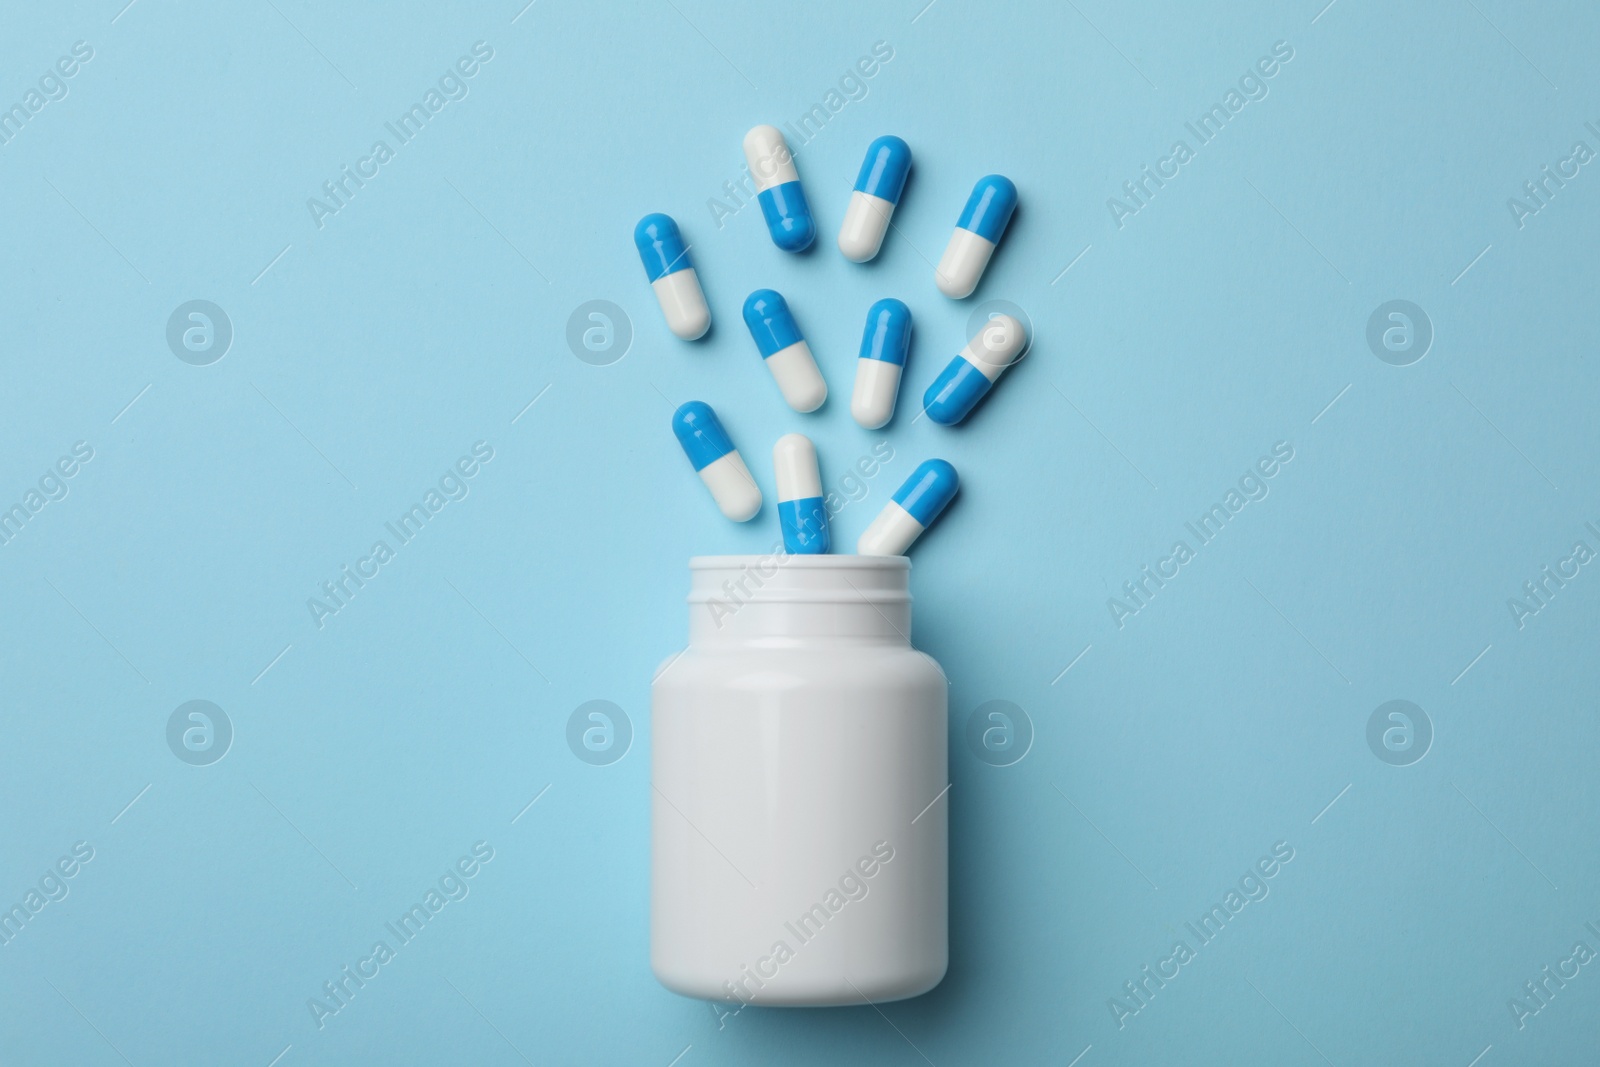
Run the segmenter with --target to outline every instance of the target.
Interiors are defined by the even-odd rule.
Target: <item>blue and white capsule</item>
[[[1007,314],[993,315],[927,389],[923,401],[925,411],[933,421],[946,425],[954,425],[962,421],[989,391],[1005,370],[1019,360],[1027,348],[1028,341],[1025,326],[1016,318]]]
[[[900,300],[887,298],[875,302],[868,312],[857,365],[857,372],[851,402],[851,414],[861,427],[871,430],[885,426],[893,416],[904,367],[909,351],[913,324],[910,309]]]
[[[959,489],[959,478],[954,467],[943,459],[930,459],[918,466],[858,540],[857,554],[876,556],[901,556],[932,525],[949,504]]]
[[[798,433],[783,435],[776,443],[773,454],[778,503],[777,507],[785,550],[792,554],[826,554],[830,548],[830,532],[816,451],[810,439]]]
[[[669,215],[653,213],[643,217],[635,227],[634,239],[647,275],[670,330],[680,339],[695,340],[704,335],[710,326],[710,312],[702,289],[677,225]]]
[[[797,253],[806,250],[814,241],[816,229],[791,152],[781,132],[771,125],[759,125],[750,130],[744,138],[743,147],[750,172],[754,181],[758,199],[773,242],[782,250]]]
[[[936,271],[936,283],[942,294],[955,299],[965,298],[975,290],[1017,206],[1017,190],[1013,183],[1003,175],[993,174],[980,178],[968,199]]]
[[[763,359],[789,406],[797,412],[806,413],[816,410],[827,398],[827,384],[783,296],[772,289],[758,289],[748,296],[743,307],[743,317]]]
[[[673,429],[685,453],[725,517],[736,522],[748,521],[760,511],[763,495],[714,411],[707,403],[690,400],[679,407],[673,417]]]
[[[912,159],[909,146],[899,137],[888,135],[877,138],[869,145],[838,238],[838,247],[846,258],[857,263],[870,261],[878,254],[907,179]]]

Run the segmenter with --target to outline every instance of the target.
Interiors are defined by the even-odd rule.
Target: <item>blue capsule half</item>
[[[980,179],[976,184],[957,222],[957,227],[974,233],[993,244],[998,244],[1018,203],[1018,196],[1015,184],[1002,175],[992,174]]]
[[[634,239],[649,281],[653,283],[669,274],[693,267],[676,221],[664,213],[650,213],[639,220],[634,232]]]
[[[943,459],[931,459],[921,463],[891,498],[924,528],[931,526],[955,496],[959,488],[959,477],[953,465]]]
[[[679,407],[673,415],[673,430],[686,455],[697,472],[731,452],[735,451],[735,446],[711,406],[703,401],[689,401]]]
[[[904,366],[908,354],[913,324],[911,312],[905,302],[892,298],[885,298],[874,303],[869,309],[859,355],[861,359],[877,360]]]
[[[886,135],[876,139],[870,144],[853,190],[872,196],[894,205],[898,203],[905,185],[912,162],[911,150],[906,142],[897,136]]]
[[[962,356],[955,356],[924,393],[924,410],[932,421],[945,425],[954,425],[962,421],[993,386],[993,382]]]
[[[822,496],[793,501],[780,501],[777,506],[782,539],[786,550],[792,554],[808,555],[813,554],[827,554],[832,546],[826,508]]]
[[[762,357],[766,358],[804,339],[783,296],[772,289],[759,289],[749,294],[743,306],[743,317]]]

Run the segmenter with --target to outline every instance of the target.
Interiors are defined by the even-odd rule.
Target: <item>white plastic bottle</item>
[[[777,553],[767,556],[702,557],[691,560],[690,645],[659,667],[652,686],[652,967],[660,982],[676,992],[739,1007],[857,1005],[916,996],[943,978],[948,960],[947,683],[937,662],[910,647],[909,561],[905,558]]]

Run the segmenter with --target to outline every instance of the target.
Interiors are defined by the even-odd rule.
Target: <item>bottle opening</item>
[[[690,559],[691,581],[690,604],[705,603],[735,595],[744,600],[771,603],[841,602],[909,603],[909,559],[903,556],[797,555],[780,548],[765,555],[702,556]]]
[[[694,557],[691,561],[690,624],[691,642],[787,641],[814,638],[910,642],[909,560],[905,557],[793,554],[780,549],[764,555]]]

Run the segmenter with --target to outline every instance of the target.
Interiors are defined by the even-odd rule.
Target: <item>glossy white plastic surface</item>
[[[823,496],[818,459],[814,443],[807,437],[796,432],[781,436],[774,446],[773,457],[778,502],[812,499]]]
[[[743,141],[744,153],[758,193],[799,179],[792,154],[782,134],[776,127],[769,125],[759,125],[749,130]]]
[[[838,247],[845,257],[854,262],[868,262],[878,254],[887,231],[891,217],[896,205],[884,199],[857,190],[853,192],[838,238]]]
[[[883,360],[869,359],[858,359],[855,383],[851,401],[851,413],[857,423],[865,429],[878,429],[889,422],[894,412],[903,369],[900,365]]]
[[[857,1005],[916,996],[939,983],[948,959],[947,682],[937,663],[910,647],[909,561],[901,557],[778,555],[692,559],[689,646],[660,665],[652,686],[652,847],[651,962],[658,979],[676,993],[724,1002],[725,1007]]]
[[[807,343],[803,339],[765,358],[765,362],[786,401],[795,412],[806,413],[816,410],[827,398],[827,386]]]
[[[711,493],[723,515],[732,521],[743,522],[752,518],[760,511],[762,496],[758,486],[738,452],[733,450],[699,470],[700,477]]]
[[[1008,314],[996,314],[990,318],[959,354],[992,382],[997,381],[1004,372],[1019,359],[1028,343],[1026,330],[1021,321]]]
[[[957,226],[936,270],[936,283],[941,293],[954,299],[964,299],[974,291],[996,248],[995,244],[971,231]]]
[[[710,312],[696,273],[692,267],[661,276],[652,285],[669,328],[679,339],[694,340],[704,335],[710,326]]]
[[[891,500],[858,539],[857,553],[864,556],[902,556],[926,529],[900,505]]]

